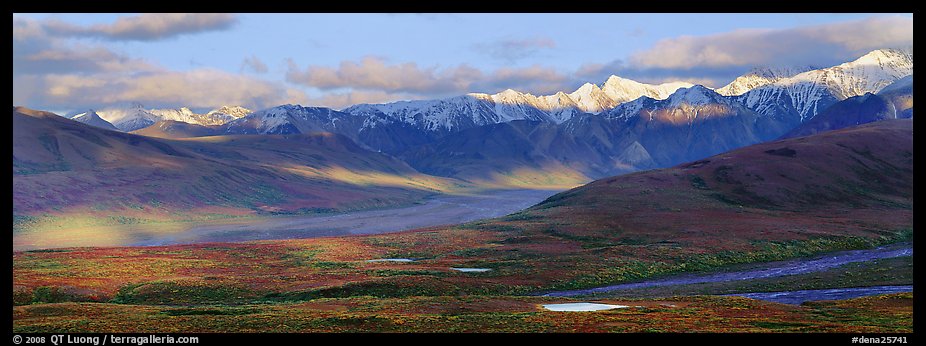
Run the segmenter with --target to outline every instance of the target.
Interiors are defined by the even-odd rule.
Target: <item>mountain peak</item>
[[[531,95],[527,93],[523,93],[509,88],[502,91],[491,96],[495,102],[508,103],[517,103],[522,100],[526,97],[530,97]]]
[[[613,84],[617,84],[622,83],[627,81],[631,82],[638,83],[638,82],[628,79],[623,78],[616,75],[612,75],[605,81],[605,85]]]
[[[71,119],[85,124],[100,128],[112,130],[117,130],[117,128],[111,123],[101,118],[93,109],[89,109],[87,112],[75,115]]]
[[[860,65],[876,65],[881,66],[887,64],[912,64],[913,57],[912,56],[912,51],[905,49],[878,49],[870,52],[847,64]]]
[[[614,104],[614,105],[634,100],[642,96],[646,96],[655,99],[665,99],[681,88],[693,86],[693,84],[685,82],[669,82],[656,85],[652,84],[643,83],[633,80],[612,75],[607,80],[601,90]]]
[[[727,96],[736,96],[741,95],[753,89],[780,81],[784,79],[790,78],[805,72],[816,70],[818,68],[808,65],[803,66],[758,66],[753,68],[748,72],[738,77],[728,84],[715,90],[720,94]]]
[[[86,112],[76,114],[70,117],[70,119],[84,118],[99,117],[99,115],[92,109],[88,109],[88,111]]]
[[[206,113],[208,115],[219,114],[223,114],[228,115],[236,119],[243,117],[253,112],[249,109],[245,108],[241,106],[222,106],[222,107],[212,110]]]
[[[671,106],[678,106],[684,104],[695,106],[696,105],[703,105],[711,103],[716,103],[721,101],[719,94],[713,90],[702,85],[695,85],[687,88],[679,88],[676,92],[669,96],[668,100]]]
[[[594,92],[598,92],[602,90],[598,86],[598,85],[591,83],[585,83],[574,92],[573,94],[579,94],[588,95]]]

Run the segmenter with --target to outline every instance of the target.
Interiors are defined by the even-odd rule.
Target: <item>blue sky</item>
[[[600,84],[611,74],[650,83],[684,80],[719,88],[755,66],[814,65],[824,67],[851,60],[873,49],[912,45],[912,14],[188,14],[14,14],[14,104],[62,112],[140,102],[149,107],[188,107],[203,109],[234,103],[256,109],[287,102],[340,108],[355,103],[448,97],[469,92],[495,93],[508,88],[538,94],[571,91],[586,82]]]

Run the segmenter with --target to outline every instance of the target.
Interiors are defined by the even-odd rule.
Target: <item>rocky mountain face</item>
[[[876,92],[896,81],[913,73],[913,55],[911,51],[892,49],[883,49],[873,51],[853,61],[827,68],[811,70],[784,78],[777,78],[772,82],[757,87],[737,96],[737,100],[757,112],[766,116],[775,117],[792,124],[794,127],[818,114],[834,103],[847,98]]]

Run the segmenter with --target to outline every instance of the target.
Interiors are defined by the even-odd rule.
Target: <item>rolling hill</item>
[[[913,211],[913,120],[884,121],[807,136],[758,144],[666,169],[649,171],[602,179],[556,195],[522,213],[532,229],[552,229],[571,237],[655,245],[664,244],[686,248],[748,249],[754,241],[807,239],[822,236],[847,236],[876,237],[901,229],[912,229]]]
[[[378,207],[411,202],[439,191],[456,188],[460,182],[421,174],[397,159],[361,148],[344,136],[328,133],[256,136],[220,136],[175,140],[155,138],[99,129],[46,112],[13,107],[13,202],[14,226],[33,225],[40,219],[51,217],[77,217],[125,223],[239,215],[307,212]]]

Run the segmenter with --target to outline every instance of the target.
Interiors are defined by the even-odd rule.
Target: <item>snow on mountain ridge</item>
[[[71,119],[79,122],[100,128],[112,130],[118,130],[114,125],[107,121],[103,119],[92,109],[91,109],[86,112],[74,115]]]
[[[670,107],[677,107],[682,105],[697,106],[701,106],[713,103],[727,103],[727,101],[722,99],[721,95],[713,90],[701,85],[695,85],[688,88],[682,88],[669,96],[666,100]]]
[[[642,96],[646,96],[655,99],[659,100],[667,98],[681,88],[689,88],[695,85],[687,82],[672,82],[655,85],[642,83],[612,75],[604,84],[601,90],[615,105],[621,103],[634,100]]]
[[[592,83],[586,83],[570,94],[561,91],[551,95],[536,96],[511,89],[507,89],[496,94],[472,93],[447,99],[403,101],[381,104],[368,104],[356,105],[345,108],[341,111],[359,115],[369,116],[376,114],[382,118],[389,118],[431,131],[451,131],[470,126],[479,126],[516,120],[524,120],[562,123],[580,113],[591,113],[596,114],[622,103],[644,96],[663,100],[680,88],[694,86],[685,82],[673,82],[656,85],[646,84],[612,75],[601,87]],[[382,119],[376,122],[368,122],[372,125],[386,121]]]
[[[239,106],[222,106],[222,107],[212,110],[206,113],[207,116],[212,116],[216,114],[224,114],[229,116],[235,119],[243,117],[253,112],[249,109]]]
[[[654,112],[664,110],[682,114],[691,114],[692,119],[696,118],[701,109],[721,107],[727,109],[740,108],[732,98],[721,95],[712,89],[701,85],[695,85],[687,88],[680,88],[666,99],[660,100],[645,96],[639,98],[629,102],[622,103],[602,114],[606,118],[627,120],[642,114],[652,117]]]
[[[237,106],[224,106],[204,114],[198,114],[186,107],[175,109],[146,109],[141,103],[135,102],[126,108],[112,107],[97,111],[101,118],[111,123],[120,130],[128,132],[144,128],[162,120],[169,120],[198,125],[208,126],[221,125],[249,114],[251,111],[243,107]]]
[[[716,89],[719,94],[726,96],[736,96],[741,95],[753,89],[769,84],[773,83],[785,78],[789,78],[801,73],[817,69],[816,67],[810,66],[799,66],[797,67],[759,67],[753,68],[750,72],[738,77],[733,81],[723,87]]]
[[[880,49],[868,53],[858,59],[828,68],[807,71],[760,86],[739,96],[738,99],[748,107],[763,115],[770,116],[784,108],[796,112],[801,122],[812,117],[833,103],[854,96],[859,96],[869,92],[876,92],[897,80],[913,73],[913,59],[912,52],[895,49]]]

